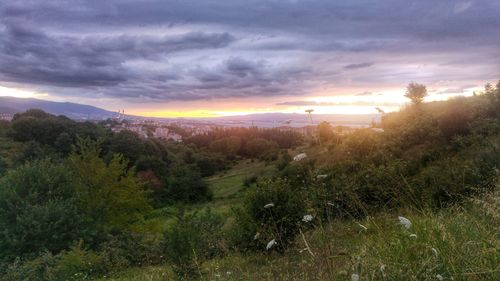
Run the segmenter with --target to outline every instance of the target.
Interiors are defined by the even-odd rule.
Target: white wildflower
[[[274,240],[276,239],[271,239],[273,240],[269,241],[266,247],[266,250],[268,250],[272,248],[273,246],[277,244],[278,243]]]
[[[400,224],[401,224],[407,229],[409,229],[410,228],[412,224],[410,220],[404,217],[400,216],[398,217]]]
[[[358,222],[358,226],[362,228],[362,229],[366,231],[367,230],[369,229],[365,226],[359,223]]]
[[[313,216],[309,214],[306,215],[305,214],[302,220],[304,222],[309,222],[313,220]]]
[[[233,273],[231,271],[227,271],[226,273],[227,275],[231,275]]]
[[[439,274],[438,275],[437,273],[436,278],[441,281],[444,280],[443,276]]]
[[[307,158],[307,154],[305,153],[301,153],[293,157],[293,160],[296,161],[300,161],[306,158]]]
[[[351,275],[351,281],[359,281],[360,278],[358,274],[354,273]]]
[[[327,178],[328,175],[324,174],[319,174],[321,175],[317,175],[316,178],[318,179],[322,179]]]
[[[264,208],[268,209],[269,208],[274,207],[274,203],[269,203],[265,205],[264,204]]]
[[[410,239],[411,238],[417,239],[417,235],[412,233],[412,234],[409,235]]]
[[[253,240],[256,240],[260,237],[260,233],[258,231],[254,236]]]
[[[431,248],[431,250],[433,254],[436,258],[438,257],[438,253],[436,249],[435,248]]]

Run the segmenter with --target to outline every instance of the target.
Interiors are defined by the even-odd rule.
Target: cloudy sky
[[[406,101],[403,97],[405,86],[412,81],[426,84],[431,94],[429,100],[443,99],[460,94],[467,95],[481,88],[486,82],[500,79],[500,0],[461,1],[443,0],[269,0],[193,0],[135,1],[123,0],[51,1],[0,0],[0,95],[8,95],[85,103],[112,110],[123,109],[129,113],[151,116],[203,116],[226,115],[256,112],[301,112],[308,107],[322,113],[372,113],[375,105],[392,111]]]

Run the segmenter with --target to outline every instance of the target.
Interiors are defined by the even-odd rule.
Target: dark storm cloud
[[[131,1],[127,0],[93,1],[76,0],[70,1],[14,1],[0,0],[0,82],[13,82],[34,87],[47,86],[60,93],[71,87],[74,95],[102,95],[141,101],[193,100],[226,97],[283,95],[303,95],[318,87],[358,84],[404,84],[415,79],[431,82],[499,78],[500,68],[494,60],[499,58],[500,2],[495,0],[467,1],[443,0],[384,1],[366,0],[341,1],[321,0],[235,0]],[[438,67],[426,72],[419,72],[429,66]],[[418,69],[408,68],[408,65],[421,65]],[[370,62],[376,57],[377,64]],[[468,68],[475,69],[472,75]]]

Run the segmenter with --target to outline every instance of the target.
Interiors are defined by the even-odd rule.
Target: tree
[[[254,158],[264,158],[265,156],[269,156],[274,153],[275,155],[279,150],[279,149],[278,145],[274,142],[261,138],[256,138],[247,142],[245,146],[245,149],[247,156]]]
[[[211,198],[212,195],[207,185],[203,180],[195,167],[181,163],[176,163],[170,171],[169,178],[169,184],[167,192],[164,199],[167,201],[174,201],[193,202],[206,200]]]
[[[62,165],[54,164],[47,160],[29,163],[14,170],[0,180],[0,224],[3,228],[0,232],[0,259],[4,258],[9,259],[48,250],[54,253],[69,247],[73,241],[84,237],[83,217],[78,208],[77,184],[71,172]]]
[[[135,176],[133,169],[128,169],[128,162],[119,154],[114,154],[108,165],[100,156],[99,143],[88,140],[78,139],[76,149],[69,157],[69,166],[74,173],[79,184],[77,190],[80,200],[80,205],[82,210],[100,234],[104,234],[113,231],[127,230],[135,223],[143,220],[145,213],[151,209],[146,191]]]
[[[427,92],[426,86],[422,84],[414,83],[416,82],[411,82],[407,87],[406,94],[405,92],[405,97],[409,98],[414,105],[418,105],[422,103],[424,98],[428,95]]]

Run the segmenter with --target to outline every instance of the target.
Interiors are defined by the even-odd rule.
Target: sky
[[[429,92],[428,100],[442,100],[458,95],[468,95],[483,88],[484,84],[500,79],[500,0],[461,1],[443,0],[267,0],[165,0],[161,1],[97,0],[78,1],[0,0],[0,95],[4,95],[89,104],[111,110],[125,109],[125,113],[147,116],[182,117],[203,117],[270,112],[302,112],[310,108],[319,113],[350,114],[376,113],[375,106],[388,111],[396,110],[408,101],[403,97],[407,83],[414,82],[426,84]]]

